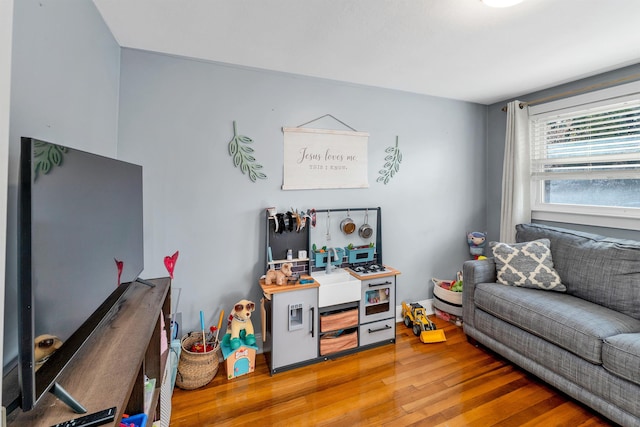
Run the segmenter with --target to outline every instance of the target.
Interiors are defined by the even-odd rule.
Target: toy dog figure
[[[287,277],[290,277],[292,275],[292,271],[293,263],[284,263],[279,270],[268,270],[266,274],[265,281],[265,285],[271,285],[275,279],[275,285],[285,285],[287,282]]]
[[[239,339],[243,339],[247,345],[254,345],[256,341],[254,334],[254,330],[252,322],[250,318],[252,313],[255,309],[255,305],[253,302],[246,300],[242,300],[236,303],[228,319],[227,332],[223,338],[223,344],[228,346],[233,350],[238,348],[243,344]]]
[[[46,334],[39,336],[35,338],[34,345],[35,353],[34,351],[35,370],[37,371],[49,358],[53,353],[61,347],[63,343],[57,336]]]

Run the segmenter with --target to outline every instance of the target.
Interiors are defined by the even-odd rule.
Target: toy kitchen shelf
[[[352,245],[356,247],[368,246],[372,244],[375,249],[375,259],[378,264],[383,264],[381,217],[381,207],[360,207],[358,208],[320,209],[316,210],[316,227],[309,228],[309,253],[311,257],[313,243],[318,247],[328,246],[326,247],[346,248]],[[341,228],[342,221],[350,217],[356,225],[355,231],[349,234],[344,233]],[[367,224],[371,227],[372,231],[370,236],[366,238],[359,234],[359,229],[363,224]],[[315,265],[310,266],[312,269]]]
[[[285,259],[281,259],[269,261],[267,263],[269,266],[282,264],[288,262],[295,263],[304,262],[308,262],[310,258],[306,257],[308,258],[294,258],[290,260]]]
[[[265,215],[266,231],[265,260],[265,269],[273,268],[287,262],[292,262],[298,271],[301,267],[299,266],[307,266],[309,261],[308,257],[302,258],[297,257],[299,250],[307,251],[309,237],[308,232],[310,224],[299,232],[284,230],[276,233],[273,219],[267,211]],[[288,249],[292,251],[293,259],[287,259],[287,253]],[[303,269],[308,271],[308,268]]]
[[[319,247],[328,246],[343,248],[350,245],[359,246],[374,244],[376,262],[382,265],[381,218],[381,207],[361,207],[357,208],[316,209],[316,226],[311,226],[309,219],[306,226],[300,231],[279,230],[275,232],[274,219],[265,211],[266,236],[265,255],[265,269],[276,268],[286,262],[294,263],[294,272],[299,273],[310,272],[314,266],[312,249],[313,243]],[[357,226],[355,231],[348,235],[341,231],[341,221],[348,217],[352,218]],[[374,232],[368,239],[359,235],[358,226],[369,223]],[[296,256],[300,250],[307,252],[308,257],[301,258]],[[287,260],[288,249],[292,251],[293,259]],[[331,237],[329,241],[327,234]]]

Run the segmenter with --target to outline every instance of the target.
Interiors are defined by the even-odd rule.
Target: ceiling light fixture
[[[482,2],[488,6],[493,7],[506,7],[513,6],[517,4],[522,2],[524,0],[481,0]]]

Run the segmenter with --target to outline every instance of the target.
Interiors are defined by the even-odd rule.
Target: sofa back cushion
[[[549,239],[555,268],[567,289],[567,293],[640,319],[640,247],[640,242],[629,240],[617,239],[540,224],[518,224],[516,228],[516,241],[523,242],[544,238]]]

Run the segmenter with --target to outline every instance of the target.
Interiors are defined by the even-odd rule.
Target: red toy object
[[[116,264],[118,273],[117,280],[117,285],[118,287],[121,283],[121,276],[123,269],[123,261],[120,261],[114,258],[114,260]]]
[[[196,353],[204,353],[205,351],[204,345],[201,343],[196,343],[191,346],[190,351]],[[214,347],[212,345],[208,344],[206,346],[206,352],[208,352],[213,351]]]
[[[175,266],[176,263],[179,255],[179,251],[177,251],[171,256],[165,256],[164,260],[164,264],[166,268],[169,273],[171,279],[175,278],[174,277],[173,274]]]
[[[440,287],[446,290],[450,290],[455,281],[448,281],[442,280],[438,283]]]

